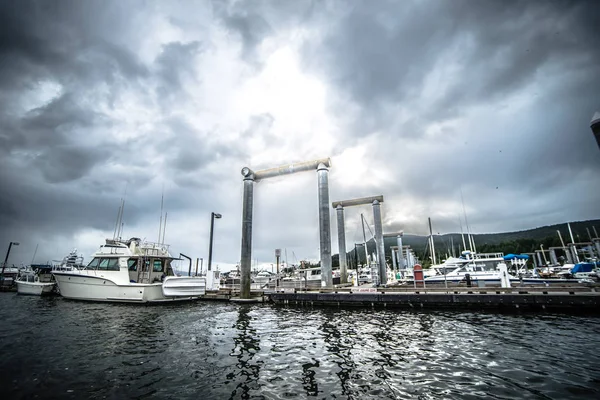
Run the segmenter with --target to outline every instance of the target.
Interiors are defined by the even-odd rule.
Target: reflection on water
[[[260,342],[256,337],[256,331],[251,324],[252,318],[250,314],[250,308],[246,305],[241,305],[238,313],[238,317],[235,326],[237,333],[233,338],[234,347],[229,356],[237,358],[236,370],[227,374],[227,379],[233,381],[237,381],[236,386],[232,392],[230,398],[237,398],[248,399],[250,391],[259,389],[258,381],[259,377],[261,361],[254,362],[253,358],[260,350]]]
[[[58,298],[21,297],[4,292],[0,296],[0,384],[5,398],[170,398],[177,399],[324,398],[377,399],[422,398],[600,398],[600,368],[595,350],[600,331],[600,318],[554,315],[393,311],[389,310],[293,308],[222,303],[194,303],[157,306],[122,305],[74,302]]]

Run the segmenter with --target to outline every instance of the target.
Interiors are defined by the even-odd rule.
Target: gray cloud
[[[127,189],[126,231],[150,236],[156,229],[163,186],[170,222],[178,228],[167,234],[190,254],[204,252],[208,235],[207,218],[211,211],[223,212],[215,249],[222,262],[235,263],[239,257],[241,201],[241,166],[258,168],[330,155],[334,157],[331,179],[331,200],[385,194],[383,212],[386,230],[425,233],[428,215],[439,232],[457,231],[461,189],[474,231],[512,230],[577,219],[597,218],[599,153],[588,127],[591,115],[600,108],[598,31],[600,8],[595,1],[484,1],[370,2],[314,1],[308,2],[220,1],[176,4],[139,1],[24,1],[0,3],[0,185],[0,243],[18,239],[25,243],[14,253],[23,260],[34,242],[44,243],[43,257],[59,257],[77,242],[92,250],[102,236],[111,235],[119,201]],[[287,248],[299,258],[316,257],[318,242],[315,175],[306,175],[257,184],[254,256],[267,263],[275,247]],[[279,69],[296,69],[324,93],[271,90],[287,86],[287,70],[269,81],[260,74]],[[370,216],[369,207],[348,213],[348,243],[355,238],[361,211]],[[349,157],[353,174],[338,173],[335,158]],[[297,59],[279,57],[280,67],[269,66],[270,58],[281,47]],[[324,101],[318,117],[305,114],[307,107]],[[280,111],[280,103],[296,109]],[[365,149],[347,156],[348,150]]]

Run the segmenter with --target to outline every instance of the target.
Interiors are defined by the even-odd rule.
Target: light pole
[[[211,271],[212,254],[213,242],[214,221],[215,218],[219,219],[222,218],[222,215],[218,213],[211,212],[211,223],[210,234],[209,253],[207,271]]]
[[[17,246],[21,243],[17,242],[13,242],[11,241],[8,248],[4,262],[2,266],[2,270],[0,275],[0,279],[2,286],[4,282],[4,273],[5,269],[9,256],[11,249],[13,245]]]

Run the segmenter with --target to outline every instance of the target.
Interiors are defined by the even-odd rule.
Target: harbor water
[[[507,398],[534,399],[600,398],[600,357],[597,350],[600,336],[600,317],[554,314],[411,311],[376,309],[285,307],[262,304],[242,305],[225,302],[201,302],[152,306],[75,302],[56,297],[47,298],[19,296],[13,293],[0,293],[1,330],[0,387],[6,399],[27,398],[119,399],[130,398],[187,399],[286,399],[294,398],[361,399]]]

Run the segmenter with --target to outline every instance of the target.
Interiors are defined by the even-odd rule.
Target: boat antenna
[[[117,237],[120,238],[122,237],[123,225],[124,225],[123,221],[123,217],[124,209],[127,193],[128,182],[126,182],[124,196],[122,199],[122,205],[121,210],[120,219],[119,223],[120,227]]]
[[[113,240],[116,239],[120,216],[121,215],[122,199],[123,198],[121,198],[116,221],[113,236]]]
[[[163,211],[164,195],[164,194],[164,184],[161,196],[161,201],[160,218],[158,236],[158,243],[162,242],[161,241],[162,220]]]
[[[36,256],[39,244],[40,243],[36,244],[36,246],[33,257],[32,258],[31,264],[35,263],[34,262],[35,256]]]
[[[593,239],[590,232],[589,228],[586,227],[586,230],[590,239],[591,242]]]
[[[165,217],[163,227],[162,242],[160,243],[164,245],[165,241],[165,236],[167,220],[168,212],[165,212]]]
[[[459,213],[459,215],[458,216],[460,229],[461,231],[461,235],[463,244],[463,248],[466,252],[466,245],[465,238],[462,225],[462,220]],[[459,253],[460,255],[460,250]]]
[[[595,234],[595,237],[598,238],[598,234],[596,230],[595,226],[592,226],[593,230]]]
[[[432,255],[433,259],[433,264],[436,265],[437,263],[435,251],[434,240],[432,231],[431,218],[428,217],[429,228],[430,232],[431,248]]]
[[[368,268],[369,265],[368,254],[366,236],[364,226],[364,217],[362,213],[361,214],[362,229],[363,235],[363,240],[365,252],[365,264]]]

